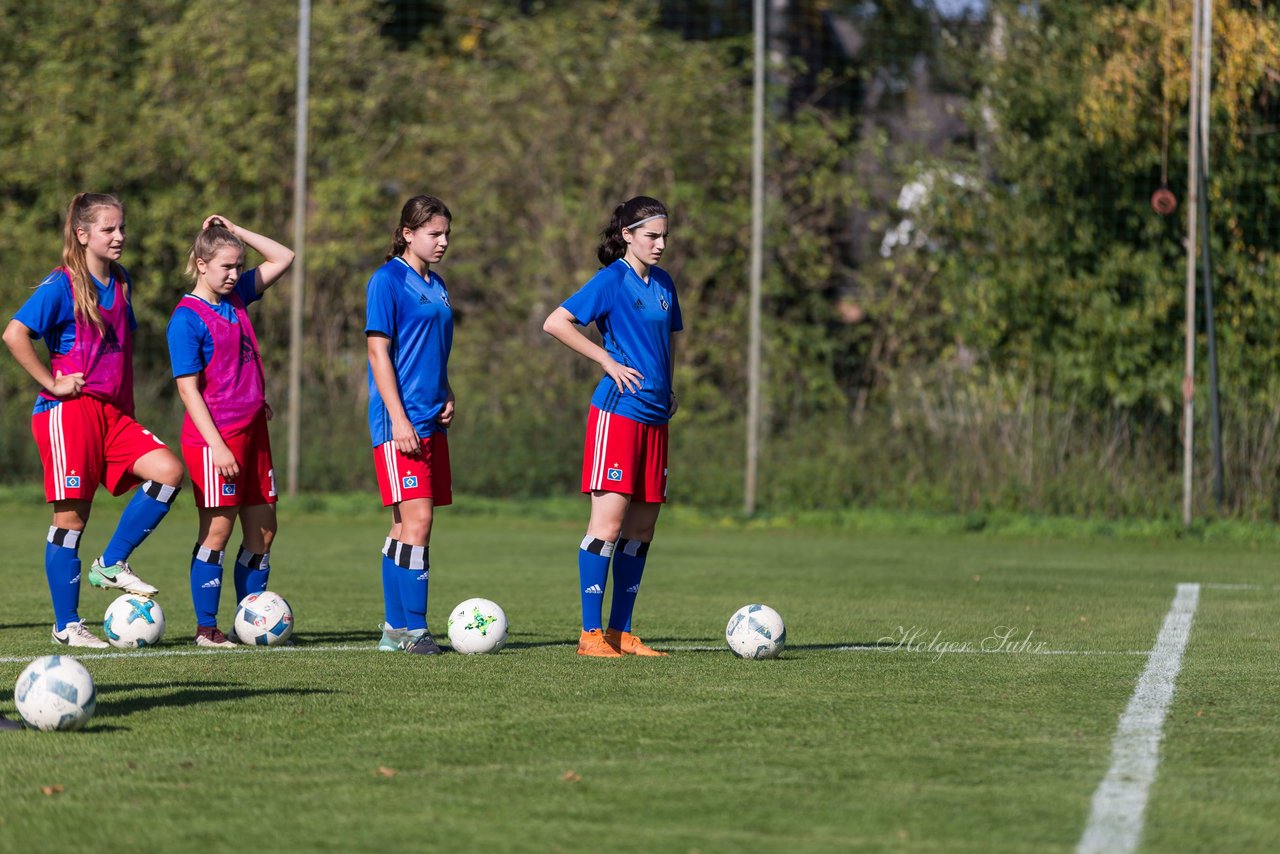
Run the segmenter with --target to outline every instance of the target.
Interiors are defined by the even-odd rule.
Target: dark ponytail
[[[436,216],[442,216],[451,223],[452,217],[448,208],[439,198],[427,195],[418,195],[408,200],[402,208],[399,224],[394,231],[392,243],[385,260],[389,261],[395,257],[403,255],[408,245],[403,236],[404,229],[414,230]]]
[[[622,235],[623,230],[652,217],[665,217],[669,214],[662,202],[648,196],[637,196],[619,205],[615,208],[609,223],[602,233],[602,239],[597,249],[597,257],[602,265],[606,266],[625,256],[627,245]]]

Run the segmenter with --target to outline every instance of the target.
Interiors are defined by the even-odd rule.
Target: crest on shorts
[[[69,475],[65,477],[65,484],[66,488],[79,488],[81,484],[81,478],[77,475]]]
[[[621,481],[623,476],[623,471],[619,468],[609,468],[607,471],[607,477],[609,481]]]
[[[402,482],[403,488],[410,489],[418,487],[418,477],[413,475],[403,477]]]
[[[236,495],[236,484],[232,483],[224,483],[221,487],[221,494],[224,496],[231,497]]]

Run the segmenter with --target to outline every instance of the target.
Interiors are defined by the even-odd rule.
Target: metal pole
[[[288,449],[286,487],[288,495],[295,496],[298,491],[298,475],[300,455],[301,387],[301,367],[303,352],[303,321],[305,271],[306,204],[307,200],[306,168],[308,141],[309,55],[311,0],[299,0],[297,79],[293,215],[294,220],[293,245],[295,256],[291,278],[290,329],[290,344],[288,382]]]
[[[765,0],[754,0],[753,118],[751,206],[752,210],[749,281],[750,296],[749,319],[747,426],[744,496],[744,511],[749,517],[756,511],[761,409],[761,320],[763,245],[763,170],[764,102],[766,49]]]
[[[1193,11],[1192,27],[1189,141],[1188,173],[1186,298],[1185,335],[1185,365],[1183,383],[1184,452],[1183,457],[1183,523],[1189,527],[1192,518],[1193,452],[1193,414],[1195,343],[1195,313],[1196,245],[1197,237],[1199,133],[1198,119],[1199,105],[1199,38],[1201,15]]]
[[[1199,175],[1202,283],[1210,392],[1210,413],[1214,480],[1213,493],[1217,507],[1221,510],[1225,500],[1225,493],[1220,404],[1212,276],[1208,184],[1209,138],[1211,76],[1212,0],[1202,0],[1199,136]]]

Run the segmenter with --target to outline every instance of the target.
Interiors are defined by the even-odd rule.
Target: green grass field
[[[78,654],[99,686],[98,713],[81,733],[0,732],[0,850],[25,852],[81,846],[154,850],[477,851],[1070,851],[1081,841],[1093,794],[1111,763],[1111,741],[1180,582],[1202,584],[1147,808],[1142,850],[1269,851],[1280,848],[1280,734],[1274,700],[1280,594],[1271,547],[1144,538],[1057,538],[778,526],[748,527],[675,514],[661,524],[636,616],[636,633],[673,654],[667,659],[584,660],[574,656],[577,616],[575,549],[585,523],[585,505],[441,510],[434,537],[430,617],[440,636],[448,609],[464,598],[483,595],[504,605],[513,629],[500,655],[425,658],[374,652],[381,612],[377,565],[387,519],[366,502],[306,502],[282,515],[271,586],[291,600],[297,619],[294,648],[256,651],[197,651],[186,577],[195,513],[185,501],[132,560],[143,577],[159,585],[169,627],[162,646],[128,655]],[[54,652],[41,556],[48,516],[38,502],[1,505],[0,712],[14,718],[12,683],[29,658]],[[788,647],[780,661],[741,661],[730,656],[721,636],[730,613],[752,600],[771,604],[788,620]],[[103,499],[80,553],[96,555],[114,523],[119,504]],[[93,625],[112,596],[85,585],[80,610]],[[984,639],[1007,634],[1004,652],[981,652]],[[234,606],[223,599],[224,628]]]

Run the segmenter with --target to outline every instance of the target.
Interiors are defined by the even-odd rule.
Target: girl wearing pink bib
[[[2,337],[17,361],[42,388],[33,411],[32,428],[43,466],[46,500],[54,506],[45,552],[45,568],[55,612],[52,640],[63,645],[101,648],[108,645],[88,630],[78,613],[81,566],[78,549],[99,484],[118,496],[140,484],[125,510],[109,543],[87,572],[91,585],[151,597],[158,589],[137,576],[126,561],[166,515],[182,483],[183,465],[163,443],[134,419],[132,357],[135,322],[131,306],[132,279],[119,263],[125,241],[124,208],[111,195],[79,193],[69,205],[64,231],[63,264],[51,272],[9,323]],[[50,354],[50,367],[45,367],[32,341],[43,338]]]
[[[267,402],[259,345],[247,309],[289,268],[295,255],[289,248],[216,215],[206,219],[191,251],[187,270],[195,286],[177,305],[169,322],[168,337],[173,373],[186,410],[181,438],[183,457],[191,473],[199,517],[199,531],[191,562],[190,585],[197,621],[196,645],[227,648],[236,644],[217,627],[224,553],[238,516],[242,523],[242,542],[234,572],[236,601],[267,589],[270,547],[276,532],[276,489],[267,424],[272,412]],[[243,268],[246,244],[264,256],[264,263],[246,273]]]

